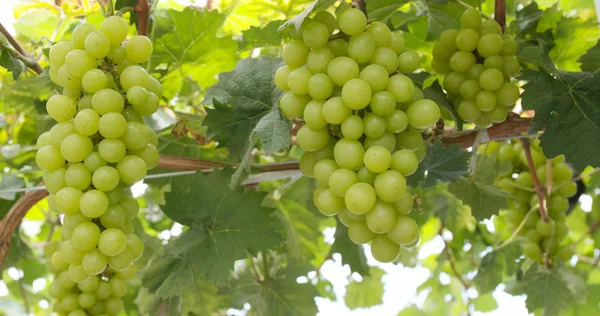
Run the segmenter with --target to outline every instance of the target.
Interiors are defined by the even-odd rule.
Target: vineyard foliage
[[[307,18],[325,9],[335,15],[353,4],[342,0],[218,0],[185,5],[173,0],[153,1],[151,0],[147,35],[155,46],[151,59],[141,65],[164,86],[159,110],[144,120],[158,134],[161,163],[149,175],[201,168],[206,170],[169,177],[152,177],[132,187],[141,209],[131,224],[144,243],[144,254],[135,264],[139,273],[127,283],[124,315],[230,315],[233,308],[249,315],[318,315],[318,301],[337,301],[352,311],[381,305],[389,285],[389,266],[428,269],[428,276],[401,308],[388,315],[463,315],[497,310],[498,293],[524,297],[526,310],[537,315],[595,315],[600,313],[600,198],[600,172],[600,64],[600,30],[594,1],[497,1],[506,5],[505,33],[515,41],[520,70],[513,82],[520,86],[521,98],[505,124],[530,124],[527,133],[510,132],[493,142],[494,134],[461,120],[444,89],[444,77],[432,70],[433,49],[444,30],[461,28],[461,14],[468,8],[478,8],[485,16],[494,18],[495,0],[364,0],[354,4],[364,9],[370,21],[380,21],[403,34],[406,49],[420,54],[420,69],[409,75],[422,92],[447,112],[443,125],[426,131],[427,151],[417,170],[406,179],[416,202],[410,215],[420,227],[420,240],[414,248],[403,248],[394,263],[374,264],[369,245],[355,245],[348,237],[348,229],[335,218],[322,215],[312,201],[316,180],[302,175],[296,164],[304,152],[295,143],[300,121],[286,119],[277,104],[284,92],[273,83],[276,70],[282,65],[282,46]],[[46,102],[58,88],[49,78],[49,49],[53,43],[70,39],[72,30],[84,21],[99,27],[106,14],[117,12],[130,22],[129,36],[136,35],[143,19],[134,0],[98,1],[30,1],[15,2],[13,35],[28,54],[21,52],[4,36],[0,41],[0,220],[25,194],[18,189],[41,185],[42,172],[35,162],[36,139],[55,124],[46,111]],[[0,222],[0,229],[18,227],[0,246],[11,248],[0,267],[0,315],[50,315],[50,276],[43,250],[46,243],[61,239],[59,215],[50,210],[46,197],[29,209],[19,226]],[[560,240],[554,230],[541,240],[557,245],[532,249],[527,230],[546,231],[521,216],[515,222],[513,214],[522,201],[539,222],[537,199],[559,175],[552,174],[553,162],[556,170],[568,164],[573,170],[556,191],[578,179],[576,197],[569,199],[568,210],[553,214],[555,199],[546,205],[554,222],[561,222]],[[529,171],[524,147],[508,160],[504,148],[530,145],[535,157],[558,157],[536,174],[545,181],[524,183],[527,199],[500,180],[518,177],[508,173]],[[348,283],[344,297],[336,296],[334,283],[320,269],[331,260],[344,267]],[[529,135],[524,143],[513,139],[523,134]],[[473,137],[451,138],[462,133]],[[36,63],[44,70],[36,74]]]

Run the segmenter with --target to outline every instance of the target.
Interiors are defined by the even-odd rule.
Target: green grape
[[[301,117],[305,108],[305,107],[310,100],[310,96],[303,94],[299,95],[289,91],[284,93],[279,102],[279,106],[284,116],[290,118]]]
[[[404,49],[405,45],[404,37],[403,36],[400,32],[394,31],[395,32],[391,32],[391,38],[390,42],[389,47],[393,49],[396,54],[400,54]],[[377,44],[377,41],[381,40],[379,37],[375,39]]]
[[[369,184],[360,182],[350,186],[346,192],[345,199],[345,204],[348,210],[356,214],[362,214],[366,213],[371,210],[377,201],[377,197],[374,188]]]
[[[127,126],[128,124],[124,116],[119,113],[114,112],[110,112],[101,116],[98,122],[98,130],[101,135],[106,138],[111,139],[119,138],[126,134]]]
[[[126,154],[126,149],[125,145],[121,140],[117,139],[103,139],[98,146],[98,151],[100,158],[105,162],[94,169],[97,169],[106,164],[106,162],[115,163],[119,162]]]
[[[345,169],[337,169],[330,175],[328,184],[330,189],[332,193],[340,197],[344,197],[347,190],[351,186],[359,181],[357,173],[351,170]]]
[[[374,237],[371,243],[371,253],[377,261],[386,263],[395,261],[399,254],[400,250],[400,246],[392,241],[385,235],[379,235]]]
[[[411,150],[406,149],[402,149],[393,153],[390,168],[400,173],[404,176],[408,176],[412,174],[417,170],[419,162],[415,153]]]
[[[65,62],[66,55],[75,48],[72,42],[60,42],[53,45],[49,52],[49,60],[52,65],[62,66]]]
[[[41,134],[38,138],[36,142],[36,148],[39,149],[47,145],[51,145],[52,144],[51,139],[51,135],[50,131],[49,131]]]
[[[479,40],[477,47],[477,51],[479,55],[485,58],[495,55],[499,55],[502,51],[503,47],[503,42],[501,36],[497,34],[484,34]]]
[[[411,128],[404,131],[400,133],[396,134],[397,145],[402,148],[411,150],[416,151],[421,145],[422,147],[423,139],[421,133],[416,129]]]
[[[89,55],[86,51],[78,49],[74,49],[66,55],[65,62],[66,68],[70,74],[76,77],[81,78],[89,70],[97,68],[97,63],[96,59]]]
[[[153,51],[153,46],[151,40],[147,37],[142,35],[138,35],[130,38],[125,46],[126,51],[128,60],[137,63],[143,63],[147,61],[150,57]]]
[[[328,98],[332,95],[334,87],[333,83],[329,77],[325,74],[320,73],[314,75],[309,79],[307,87],[308,93],[311,97],[317,100],[324,100]]]
[[[327,65],[334,59],[334,55],[329,48],[325,47],[315,49],[311,50],[307,57],[306,67],[310,72],[315,74],[318,73],[325,73],[327,69]]]
[[[388,87],[387,85],[386,90],[394,95],[396,102],[404,102],[408,101],[412,97],[414,90],[414,85],[411,79],[404,75],[395,75],[389,78]]]
[[[508,113],[509,109],[504,106],[498,105],[495,107],[490,111],[486,113],[490,120],[495,123],[500,123],[506,120]]]
[[[68,71],[67,65],[62,65],[58,70],[56,74],[56,82],[57,84],[66,88],[77,89],[81,89],[81,78],[72,74]]]
[[[154,168],[158,165],[159,157],[159,153],[156,147],[150,144],[148,144],[145,148],[133,151],[131,153],[141,158],[145,163],[148,170],[150,170]]]
[[[504,78],[501,71],[497,69],[491,68],[483,71],[480,76],[479,81],[480,86],[485,90],[491,91],[495,91],[499,89],[504,82]]]
[[[337,22],[334,16],[330,13],[326,11],[321,11],[317,13],[314,15],[313,20],[321,23],[327,26],[329,34],[329,35],[333,33],[335,30],[337,26]]]
[[[333,124],[340,124],[344,121],[351,115],[352,111],[343,100],[343,97],[332,97],[325,102],[322,108],[322,113],[323,117],[328,123]],[[369,95],[370,98],[370,92]]]
[[[363,159],[365,151],[363,145],[358,141],[354,139],[343,138],[336,143],[334,149],[334,158],[336,163],[342,168],[350,169],[351,170],[355,170],[361,167],[363,163]]]
[[[504,58],[498,55],[495,55],[485,58],[484,62],[484,66],[486,69],[489,68],[497,68],[495,69],[503,70],[504,66]]]
[[[128,102],[132,105],[134,109],[139,109],[145,107],[145,106],[148,102],[149,93],[148,92],[145,88],[138,86],[133,86],[127,90],[126,99],[127,97]]]
[[[83,49],[85,46],[85,41],[88,35],[97,30],[96,29],[93,25],[87,23],[82,23],[73,29],[72,34],[72,40],[73,48],[79,49]]]
[[[43,248],[44,254],[47,257],[51,257],[54,252],[58,251],[60,244],[60,242],[58,241],[50,241],[46,243],[45,244]]]
[[[95,292],[97,299],[102,300],[104,300],[108,298],[112,295],[112,291],[110,285],[105,281],[100,281],[97,286],[96,292]]]
[[[381,173],[385,171],[390,167],[392,160],[392,156],[390,152],[385,148],[381,146],[373,146],[366,150],[363,160],[365,165],[369,171],[376,173]]]
[[[74,88],[66,87],[64,88],[63,89],[63,96],[65,96],[69,98],[73,101],[78,101],[79,97],[81,94],[81,87]]]
[[[124,100],[120,93],[114,90],[110,89],[102,89],[93,94],[92,101],[92,106],[95,111],[100,115],[104,115],[110,112],[119,112],[123,111],[124,107]]]
[[[576,194],[577,190],[577,184],[574,182],[567,182],[563,184],[553,192],[553,193],[563,197],[570,197]]]
[[[60,271],[67,270],[68,266],[69,268],[69,263],[65,262],[61,257],[60,253],[59,252],[55,252],[50,259],[52,264],[56,269]]]
[[[357,174],[358,176],[359,182],[362,182],[367,183],[372,185],[377,175],[377,174],[370,171],[364,166],[359,169],[359,170]]]
[[[414,201],[412,194],[407,190],[403,196],[397,201],[393,204],[397,215],[402,216],[404,216],[410,213],[413,207]]]
[[[74,247],[79,250],[85,252],[90,251],[96,247],[97,245],[100,234],[100,230],[96,224],[91,222],[83,222],[76,226],[73,231],[72,237],[71,239]]]
[[[488,19],[490,20],[485,20],[482,24],[479,32],[480,36],[482,36],[486,34],[502,34],[502,29],[499,23],[492,19]]]
[[[334,57],[346,56],[347,54],[347,46],[348,46],[347,42],[343,39],[335,39],[329,41],[326,46],[333,53]]]
[[[391,48],[387,47],[380,47],[376,49],[374,54],[370,61],[371,64],[377,64],[383,66],[386,70],[388,74],[392,74],[394,72],[398,69],[399,61],[402,61],[401,57],[408,53],[403,53],[399,58],[397,55]],[[404,66],[408,65],[408,62],[404,61]]]
[[[52,146],[59,148],[64,139],[68,136],[76,132],[75,125],[71,122],[60,122],[52,127],[50,131],[50,141]]]
[[[56,194],[54,200],[56,204],[56,208],[61,212],[67,214],[71,214],[79,211],[79,201],[82,196],[83,192],[75,188],[69,187],[68,186],[59,190]]]
[[[525,215],[521,210],[508,210],[508,211],[505,216],[507,220],[508,221],[517,225],[519,225],[524,218],[524,214]]]
[[[414,51],[406,51],[401,54],[397,57],[398,65],[398,70],[404,73],[411,73],[418,69],[420,65],[420,57],[418,53]]]
[[[322,109],[325,102],[323,101],[313,100],[308,103],[304,109],[303,117],[306,125],[312,128],[318,129],[327,126],[327,122],[322,114]]]
[[[328,216],[332,216],[336,215],[344,209],[344,200],[340,197],[334,193],[333,193],[331,189],[325,189],[319,194],[315,203],[319,210],[322,214]]]
[[[106,269],[108,262],[108,258],[97,249],[94,249],[84,254],[83,259],[81,265],[84,271],[91,275],[97,275],[101,273]]]
[[[64,297],[68,294],[69,294],[70,289],[63,287],[57,282],[53,282],[50,286],[48,290],[49,295],[54,298],[56,299],[60,299]]]
[[[102,216],[106,211],[108,207],[109,203],[108,198],[105,193],[97,190],[89,190],[82,195],[79,201],[79,207],[82,214],[90,218],[96,218]]]
[[[473,8],[468,8],[468,9],[464,11],[461,17],[461,26],[464,28],[474,29],[477,30],[481,25],[481,15],[477,9]]]
[[[313,20],[303,25],[304,30],[303,33],[303,40],[306,45],[314,49],[323,47],[327,44],[328,38],[330,34],[328,27],[324,24]]]
[[[287,82],[288,86],[293,93],[300,94],[304,94],[308,93],[308,82],[312,75],[308,69],[301,67],[291,71],[287,78]]]
[[[450,94],[454,94],[455,95],[460,93],[460,88],[463,83],[468,79],[468,77],[466,73],[453,72],[449,74],[448,74],[444,79],[443,85],[445,90]]]
[[[118,201],[124,196],[124,189],[122,185],[117,185],[114,189],[109,191],[104,194],[106,194],[110,204],[114,204],[119,202]]]
[[[73,123],[76,131],[82,135],[89,136],[93,135],[98,132],[100,116],[94,110],[90,109],[84,109],[79,111],[75,117]]]
[[[285,65],[283,65],[277,69],[274,75],[274,82],[279,89],[286,91],[290,90],[289,89],[289,87],[287,83],[287,79],[289,74],[292,70],[289,66]]]
[[[132,256],[132,260],[135,262],[136,261],[142,256],[144,248],[144,244],[142,240],[137,236],[133,234],[127,234],[126,237],[126,249],[127,249],[131,252]]]
[[[365,135],[369,137],[374,138],[381,137],[385,133],[387,125],[385,120],[386,119],[382,117],[373,113],[367,113],[363,118],[363,130]]]
[[[451,58],[449,62],[451,67],[453,71],[460,72],[467,72],[476,62],[476,58],[472,53],[464,51],[459,51],[454,53]]]
[[[388,170],[378,175],[375,180],[374,184],[374,188],[378,198],[385,202],[391,203],[395,202],[401,198],[406,191],[406,181],[402,174],[396,171],[392,170]]]
[[[98,242],[98,248],[101,253],[107,256],[114,256],[119,254],[125,249],[126,245],[126,236],[121,230],[113,228],[109,228],[101,233]]]
[[[77,108],[76,104],[69,98],[65,96],[61,95],[54,95],[49,98],[46,104],[46,109],[49,115],[55,120],[59,122],[71,120],[75,115]]]
[[[130,280],[134,278],[137,274],[138,271],[136,266],[134,265],[130,265],[129,267],[122,271],[118,271],[117,273],[117,277],[124,280]]]
[[[479,36],[475,30],[466,28],[459,31],[456,36],[455,44],[458,48],[458,49],[462,51],[469,52],[473,51],[477,48],[480,41]]]
[[[466,122],[473,122],[478,119],[481,115],[481,111],[473,101],[469,100],[463,100],[459,105],[457,109],[458,114],[460,118],[464,120]]]
[[[363,134],[364,128],[363,121],[361,117],[357,115],[350,115],[341,125],[341,130],[342,134],[345,138],[352,139],[359,139]]]
[[[128,150],[136,150],[143,149],[148,143],[148,132],[146,127],[144,124],[137,122],[126,122],[126,131],[120,139],[125,145]]]
[[[316,163],[313,168],[313,173],[315,176],[316,180],[322,187],[327,188],[329,187],[329,181],[331,174],[336,171],[339,167],[334,160],[330,159],[324,159],[317,162]]]
[[[93,293],[99,290],[102,282],[100,277],[95,275],[89,278],[85,281],[78,283],[77,286],[80,291],[84,293]]]
[[[46,187],[47,191],[51,194],[56,194],[58,191],[67,186],[66,179],[65,180],[66,168],[60,168],[55,170],[43,173],[42,177]]]
[[[536,227],[536,232],[542,237],[550,237],[553,232],[555,224],[554,220],[551,220],[547,222],[541,220],[537,222]]]
[[[146,127],[148,133],[149,143],[154,146],[157,147],[158,147],[158,137],[155,131],[149,126]]]
[[[147,167],[144,161],[140,158],[136,156],[130,155],[126,155],[122,160],[117,163],[116,168],[119,173],[120,178],[122,182],[130,185],[140,181],[146,176],[147,172]]]
[[[292,68],[296,68],[301,66],[305,64],[309,53],[310,49],[303,41],[299,40],[292,40],[283,47],[282,53],[282,57],[285,64]]]
[[[374,206],[370,211],[365,214],[365,220],[367,225],[372,232],[379,234],[383,234],[387,232],[391,229],[394,224],[396,220],[396,215],[395,210],[392,204],[387,203],[377,200]]]
[[[476,106],[482,111],[486,112],[490,111],[496,106],[497,102],[495,94],[492,92],[484,90],[481,90],[477,95],[475,101]]]
[[[328,65],[327,68],[327,74],[333,82],[335,84],[339,86],[344,86],[345,83],[351,79],[359,77],[359,68],[357,63],[352,58],[342,56],[334,58]]]
[[[403,131],[407,128],[409,123],[407,114],[401,110],[395,110],[385,117],[387,131],[394,133],[398,133]]]
[[[94,186],[97,190],[104,191],[109,191],[117,187],[120,181],[118,172],[115,168],[108,166],[104,166],[99,168],[93,173],[92,182]]]
[[[84,252],[78,250],[78,249],[74,248],[70,240],[67,240],[61,244],[59,251],[61,259],[70,264],[79,265],[81,264],[83,256],[84,256]]]
[[[365,67],[360,73],[360,79],[361,79],[368,83],[372,93],[377,93],[384,90],[387,87],[389,80],[388,74],[386,70],[382,65],[376,64],[372,64]]]
[[[84,215],[80,212],[74,212],[76,213],[69,214],[65,214],[63,218],[63,226],[67,227],[71,227],[74,228],[81,223],[91,221],[91,219]]]
[[[456,53],[456,50],[451,50],[447,48],[447,47],[440,43],[436,44],[435,44],[432,50],[432,54],[434,59],[440,62],[449,62],[453,54]]]
[[[553,165],[552,172],[552,178],[554,182],[560,183],[571,180],[573,176],[573,170],[565,163],[558,163]]]
[[[88,293],[80,293],[78,297],[78,302],[81,307],[85,309],[89,308],[95,305],[96,303],[96,299],[95,295]],[[86,313],[82,311],[84,313],[81,315],[87,315]],[[68,315],[71,316],[71,314]]]
[[[542,261],[542,251],[538,244],[529,242],[524,242],[522,243],[521,244],[521,248],[523,252],[524,255],[529,258],[536,261]]]
[[[315,176],[314,175],[313,171],[314,167],[318,161],[315,152],[305,152],[301,157],[299,160],[299,168],[301,172],[304,176],[311,177]]]
[[[498,159],[502,161],[511,161],[516,157],[516,153],[514,147],[509,144],[504,144],[499,147],[497,155],[498,155]]]
[[[519,71],[520,67],[520,65],[518,60],[516,56],[511,56],[513,57],[504,57],[504,59],[503,74],[507,77],[509,77],[515,74]]]
[[[136,86],[147,86],[149,81],[151,77],[148,74],[145,69],[139,66],[135,65],[126,68],[122,72],[120,76],[120,82],[122,86],[123,90],[128,91],[131,87]],[[120,112],[119,110],[114,112]]]
[[[112,256],[108,258],[108,263],[111,268],[117,271],[122,271],[128,268],[132,263],[132,257],[131,253],[128,249],[124,249],[121,253],[115,256]]]
[[[433,101],[427,99],[423,99],[416,102],[410,105],[406,113],[407,115],[409,125],[415,128],[422,129],[429,127],[436,123],[441,117],[441,113],[438,105]]]
[[[89,109],[93,109],[92,104],[92,98],[93,96],[89,94],[87,94],[80,98],[78,105],[78,110]]]
[[[89,170],[85,166],[83,163],[76,163],[69,166],[65,173],[65,181],[68,186],[81,190],[88,188],[91,182],[91,174]]]
[[[104,303],[105,307],[105,310],[108,315],[118,315],[124,308],[124,304],[122,300],[120,298],[116,297],[111,297],[107,299],[106,299]]]
[[[461,84],[460,89],[460,94],[463,99],[472,101],[476,99],[477,94],[481,91],[481,87],[480,87],[478,82],[474,80],[470,79],[468,79]]]
[[[436,72],[440,74],[446,75],[452,72],[452,70],[447,62],[442,61],[435,59],[433,59],[432,62],[432,69]]]
[[[479,78],[481,74],[485,69],[485,67],[481,64],[476,64],[468,71],[467,76],[468,74],[468,79],[474,80],[478,82]]]
[[[93,31],[85,37],[84,45],[85,51],[92,57],[97,59],[101,59],[107,56],[110,50],[111,43],[108,37],[103,33],[99,31]]]
[[[314,129],[304,125],[298,130],[296,137],[297,143],[300,148],[306,151],[316,151],[326,147],[329,140],[329,134],[327,128]]]
[[[60,148],[60,153],[67,161],[72,162],[79,162],[83,161],[88,154],[92,152],[93,148],[93,144],[90,138],[80,134],[76,133],[68,136],[62,141]]]
[[[394,133],[389,132],[385,131],[382,136],[378,137],[366,137],[364,141],[364,148],[367,149],[373,146],[378,146],[376,145],[382,146],[388,149],[390,152],[393,151],[396,145],[396,139]]]
[[[419,228],[416,222],[411,218],[407,216],[397,216],[395,222],[387,233],[387,237],[392,241],[397,244],[402,245],[406,245],[411,243],[418,239],[419,235]]]
[[[391,114],[395,110],[396,104],[394,95],[387,91],[381,91],[374,93],[371,99],[370,104],[370,108],[372,112],[376,114],[381,116],[385,116]]]
[[[517,48],[515,43],[512,38],[511,38],[507,35],[502,36],[503,42],[503,47],[501,53],[502,56],[514,56],[516,53]]]
[[[358,9],[354,8],[349,8],[342,11],[339,15],[338,20],[339,26],[341,31],[349,35],[356,35],[360,33],[364,30],[367,25],[367,19],[363,12]]]
[[[118,16],[109,16],[102,22],[100,30],[105,34],[106,34],[110,41],[112,45],[119,45],[126,39],[128,31],[128,25],[126,21],[122,17]]]
[[[384,47],[390,45],[392,38],[392,34],[388,26],[381,22],[376,21],[371,23],[370,23],[366,29],[366,32],[371,35],[374,40],[377,47]]]
[[[444,30],[440,35],[440,43],[445,47],[450,50],[455,51],[458,49],[456,45],[456,39],[458,35],[459,31],[455,29]]]
[[[79,304],[78,299],[78,295],[75,293],[69,293],[62,298],[59,303],[62,309],[68,312],[71,312],[66,316],[72,316],[70,315],[74,312],[76,313],[74,315],[78,316],[82,314],[78,313]],[[83,315],[86,315],[85,312]]]
[[[123,63],[126,59],[127,54],[125,48],[120,45],[112,45],[108,53],[107,58],[110,60],[115,64],[119,64]]]

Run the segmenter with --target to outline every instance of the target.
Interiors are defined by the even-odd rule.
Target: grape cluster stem
[[[521,143],[522,143],[527,160],[527,164],[531,174],[533,183],[534,184],[535,192],[538,198],[539,204],[539,210],[541,218],[544,222],[548,222],[549,220],[548,214],[546,209],[545,198],[545,193],[542,187],[538,177],[536,173],[536,169],[534,165],[530,148],[529,140],[522,138],[524,139],[520,139]]]
[[[134,11],[136,14],[138,19],[137,26],[138,35],[147,35],[148,31],[149,19],[149,5],[148,0],[137,0],[137,4],[135,7]]]

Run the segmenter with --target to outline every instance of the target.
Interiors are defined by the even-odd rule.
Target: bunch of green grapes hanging
[[[71,42],[59,42],[52,47],[49,54],[50,64],[50,79],[63,88],[62,93],[49,98],[46,105],[47,113],[59,123],[38,137],[36,163],[43,171],[43,180],[50,195],[48,199],[50,207],[62,215],[62,241],[49,243],[45,250],[49,260],[48,269],[55,274],[49,293],[56,301],[53,305],[53,311],[60,315],[118,315],[123,308],[122,297],[126,290],[126,282],[137,274],[136,262],[143,253],[143,241],[135,235],[131,220],[139,211],[138,201],[131,196],[129,187],[145,177],[148,169],[154,168],[158,164],[157,136],[153,130],[144,124],[143,116],[152,115],[158,108],[162,90],[161,83],[138,65],[149,59],[153,50],[151,41],[146,36],[137,36],[127,39],[128,23],[120,17],[112,16],[103,21],[99,30],[89,24],[81,24],[74,29]]]
[[[433,69],[437,72],[444,75],[443,86],[454,105],[460,118],[466,122],[473,122],[479,126],[486,127],[493,123],[499,123],[504,121],[520,95],[518,86],[510,82],[510,78],[518,72],[520,66],[516,56],[516,45],[510,37],[502,34],[502,28],[495,20],[486,20],[482,22],[481,14],[475,9],[466,9],[461,18],[461,30],[452,29],[444,31],[440,37],[440,42],[433,47]]]
[[[521,142],[517,140],[505,143],[490,143],[486,153],[496,153],[500,162],[510,162],[511,168],[495,180],[495,185],[512,195],[507,199],[508,209],[497,221],[497,226],[502,232],[501,236],[507,238],[516,233],[520,242],[524,255],[533,260],[543,262],[546,253],[550,254],[548,259],[553,260],[557,255],[563,260],[569,260],[573,254],[570,246],[560,245],[568,233],[566,221],[569,204],[568,198],[574,196],[577,192],[577,184],[573,180],[573,169],[566,163],[563,155],[547,160],[539,146],[539,140],[537,139],[531,143],[530,148],[533,163],[536,169],[536,174],[544,191],[544,206],[549,218],[548,222],[542,219],[539,210],[539,199],[535,190],[525,151]],[[479,148],[486,148],[485,144]]]
[[[282,52],[284,65],[276,71],[274,79],[277,86],[286,92],[279,101],[280,110],[287,118],[303,118],[304,124],[297,132],[296,139],[298,146],[305,151],[300,161],[300,169],[306,176],[314,176],[319,185],[313,193],[314,203],[324,215],[336,216],[348,229],[350,239],[357,244],[371,243],[372,256],[383,263],[397,259],[401,247],[410,247],[418,243],[418,224],[407,215],[413,207],[413,197],[407,190],[405,177],[415,172],[427,149],[420,130],[429,128],[440,119],[440,109],[435,102],[425,99],[422,92],[406,74],[419,69],[420,57],[416,52],[404,50],[404,40],[401,33],[393,32],[382,22],[374,22],[368,25],[365,15],[359,9],[349,8],[340,13],[337,20],[329,12],[319,12],[311,19],[304,22],[299,37],[286,44]],[[339,23],[340,32],[333,35]]]

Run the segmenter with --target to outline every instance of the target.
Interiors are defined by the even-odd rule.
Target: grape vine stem
[[[35,71],[38,74],[42,74],[43,70],[36,60],[31,57],[23,47],[8,31],[0,22],[0,33],[2,33],[14,49],[13,55],[20,60],[28,67]],[[8,46],[4,48],[9,48]]]
[[[137,4],[135,7],[135,12],[137,16],[138,20],[137,25],[138,35],[142,35],[146,36],[148,32],[149,18],[149,14],[150,10],[148,0],[137,0]]]
[[[545,192],[543,188],[537,175],[535,166],[533,162],[529,141],[526,139],[520,139],[521,143],[522,143],[527,160],[528,167],[531,175],[537,197],[538,197],[539,207],[540,216],[544,222],[548,222],[549,218],[547,212],[545,202]]]
[[[505,30],[506,22],[506,0],[495,0],[495,3],[494,18],[500,25],[503,31]]]
[[[444,239],[443,234],[444,226],[442,225],[439,230],[438,234],[441,238],[444,244],[444,253],[448,261],[449,261],[452,272],[462,285],[463,285],[465,292],[471,287],[471,283],[466,281],[463,276],[458,270],[450,249],[448,242]],[[466,296],[468,301],[468,305],[471,305],[471,301],[467,294]],[[467,315],[470,316],[469,308],[467,306]]]

